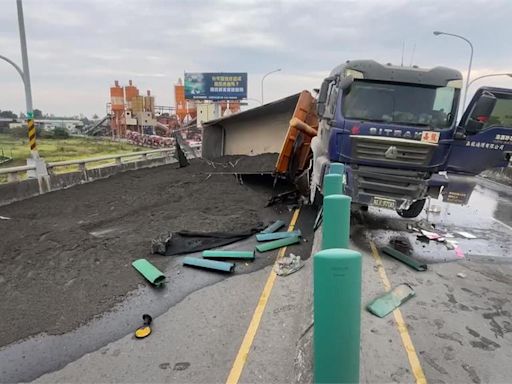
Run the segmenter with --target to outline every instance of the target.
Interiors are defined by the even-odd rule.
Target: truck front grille
[[[437,144],[433,144],[398,138],[394,138],[367,136],[362,136],[352,135],[352,160],[378,161],[388,164],[397,164],[419,165],[423,166],[429,164]]]
[[[426,180],[428,176],[426,173],[413,171],[372,167],[359,166],[358,168],[352,170],[356,183],[357,193],[363,193],[374,196],[383,196],[395,199],[408,199],[413,200],[422,197],[426,189],[427,185]]]

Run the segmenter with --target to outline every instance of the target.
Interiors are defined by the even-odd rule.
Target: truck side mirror
[[[484,91],[477,100],[474,105],[471,113],[466,123],[465,128],[467,134],[476,134],[482,129],[484,125],[489,119],[492,113],[495,106],[497,100],[495,96],[489,92]]]

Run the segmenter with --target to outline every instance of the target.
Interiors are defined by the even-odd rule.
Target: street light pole
[[[267,76],[274,73],[278,72],[282,70],[281,68],[274,70],[267,73],[262,77],[261,84],[261,104],[264,104],[264,81]]]
[[[468,68],[466,83],[465,89],[464,91],[463,102],[462,106],[465,107],[466,103],[467,95],[468,90],[470,81],[470,76],[472,64],[473,56],[473,46],[470,40],[460,35],[445,32],[437,31],[432,32],[435,36],[444,35],[455,37],[463,40],[467,42],[470,47],[470,58]]]
[[[23,70],[18,65],[8,58],[0,54],[0,59],[2,59],[14,67],[21,77],[24,85],[25,92],[26,108],[29,141],[31,153],[33,159],[39,159],[36,144],[36,132],[34,123],[33,112],[32,98],[30,78],[26,40],[22,3],[22,0],[17,0],[18,21],[19,27],[22,62]]]
[[[499,76],[507,76],[512,77],[512,73],[501,73],[499,74],[489,74],[480,76],[475,78],[469,83],[468,87],[472,85],[474,82],[483,78]]]
[[[26,39],[23,11],[22,0],[17,0],[18,21],[19,27],[22,62],[26,104],[27,114],[27,119],[29,143],[33,159],[39,158],[36,145],[36,131],[34,121],[32,99],[30,76]]]

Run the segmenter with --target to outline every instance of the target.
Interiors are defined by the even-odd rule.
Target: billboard
[[[191,100],[238,100],[247,98],[247,73],[185,73],[184,78],[185,98]]]

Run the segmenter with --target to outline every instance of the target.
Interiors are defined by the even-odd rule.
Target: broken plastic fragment
[[[415,295],[415,293],[411,287],[407,284],[400,284],[389,292],[371,302],[367,307],[368,311],[379,317],[384,317],[390,313],[395,309],[407,301]]]

